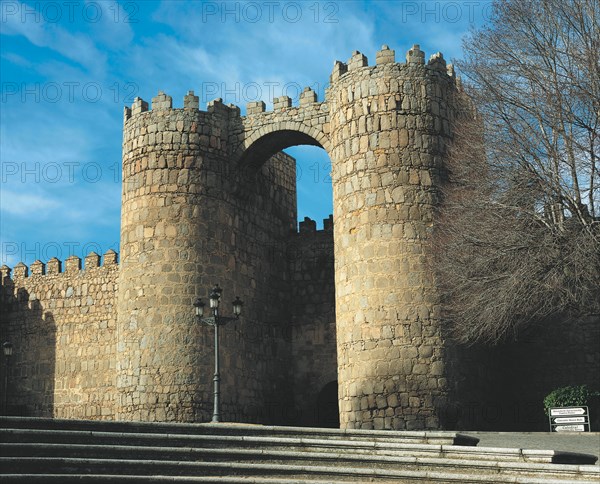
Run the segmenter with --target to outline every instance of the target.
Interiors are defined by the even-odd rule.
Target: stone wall
[[[331,115],[332,173],[334,196],[334,215],[337,334],[341,425],[346,428],[407,429],[439,428],[439,409],[447,404],[447,377],[444,365],[445,342],[440,327],[439,304],[429,264],[432,255],[427,242],[433,225],[439,179],[445,148],[451,136],[453,78],[440,54],[435,54],[426,64],[418,45],[408,52],[406,64],[395,63],[394,51],[384,48],[377,53],[376,66],[369,66],[365,56],[356,51],[347,64],[336,63],[327,97]]]
[[[98,265],[99,257],[92,253],[87,259],[85,270],[80,270],[81,262],[77,257],[68,259],[62,272],[60,260],[52,259],[45,265],[38,261],[29,267],[18,264],[12,272],[6,266],[0,269],[2,276],[0,340],[10,340],[16,348],[11,362],[9,386],[9,411],[16,414],[70,418],[115,419],[115,296],[117,271],[116,254],[108,252],[102,266]],[[472,347],[456,346],[447,353],[447,364],[452,375],[450,402],[442,416],[449,428],[462,430],[547,431],[549,425],[540,404],[546,394],[562,385],[587,384],[591,389],[598,388],[600,369],[600,323],[596,317],[549,320],[520,336],[518,341],[494,347]],[[289,342],[290,353],[282,366],[289,369],[285,374],[291,379],[289,406],[271,405],[253,410],[256,417],[275,416],[286,424],[301,425],[329,424],[321,418],[327,410],[317,406],[319,394],[325,385],[337,377],[333,293],[333,244],[331,228],[316,231],[314,221],[306,220],[300,224],[301,232],[290,239],[289,251],[290,277],[293,282],[290,325],[279,332],[266,335],[257,329],[247,342],[254,343],[267,335],[271,341],[275,337]],[[598,408],[593,408],[594,430],[598,430]],[[232,415],[237,421],[248,417],[240,412]]]
[[[444,418],[448,428],[464,430],[527,431],[549,431],[548,419],[543,410],[543,399],[548,393],[560,387],[585,384],[592,390],[598,391],[600,387],[600,319],[597,315],[585,317],[560,317],[549,319],[529,327],[518,335],[516,340],[507,341],[496,346],[478,345],[469,346],[449,344],[446,360],[451,374],[449,404],[444,411]],[[593,408],[592,413],[593,430],[600,431],[600,408]]]
[[[28,268],[22,264],[16,266],[10,279],[10,269],[5,266],[1,267],[2,283],[0,338],[13,344],[14,350],[9,369],[8,407],[10,412],[22,415],[49,416],[68,418],[113,419],[115,415],[114,405],[115,389],[115,361],[116,301],[118,268],[116,253],[109,251],[104,256],[103,264],[99,265],[100,257],[92,252],[85,260],[85,270],[81,270],[81,260],[77,257],[71,257],[65,261],[65,270],[61,273],[61,261],[52,258],[47,264],[37,261]]]
[[[121,236],[122,257],[118,311],[118,418],[125,419],[192,421],[206,420],[212,411],[213,329],[195,321],[192,304],[197,296],[207,298],[213,284],[220,284],[224,291],[223,312],[231,311],[228,302],[238,295],[245,303],[243,318],[221,330],[223,418],[244,421],[279,422],[282,418],[278,412],[265,413],[265,408],[283,409],[289,396],[289,379],[283,362],[289,354],[289,341],[282,337],[281,329],[290,321],[285,301],[289,292],[286,261],[286,244],[296,220],[295,163],[284,153],[242,174],[230,158],[229,127],[240,120],[239,108],[225,105],[219,100],[209,103],[207,111],[198,110],[198,97],[191,93],[184,98],[184,108],[173,109],[170,96],[160,93],[152,101],[152,109],[140,98],[125,113],[123,156],[123,190]]]
[[[243,319],[223,330],[223,404],[224,418],[275,423],[284,420],[295,387],[299,399],[303,370],[313,375],[307,380],[316,387],[334,376],[324,369],[334,362],[330,348],[332,308],[321,311],[327,316],[314,327],[329,353],[321,368],[308,360],[309,335],[289,335],[289,326],[307,328],[307,305],[295,316],[290,301],[331,276],[331,272],[315,273],[296,288],[287,258],[289,238],[296,221],[293,164],[282,155],[274,162],[271,157],[284,148],[298,144],[320,145],[331,155],[333,175],[337,362],[342,427],[417,428],[438,426],[437,406],[443,405],[445,396],[444,343],[439,332],[435,291],[428,268],[427,240],[436,201],[435,183],[449,132],[451,93],[455,84],[440,54],[426,63],[417,45],[409,52],[406,64],[395,63],[394,52],[386,47],[379,51],[373,68],[358,51],[347,64],[337,62],[324,103],[307,87],[300,97],[299,106],[292,106],[290,97],[276,98],[269,113],[262,102],[250,103],[244,118],[237,107],[215,100],[202,112],[192,91],[184,99],[183,108],[173,108],[171,97],[161,92],[152,101],[152,109],[139,97],[124,113],[122,221],[116,340],[116,417],[120,419],[204,421],[210,413],[212,369],[212,330],[195,322],[191,305],[197,296],[207,297],[212,285],[218,282],[231,297],[238,295],[246,302]],[[302,247],[300,265],[312,265],[326,244],[310,257]],[[331,282],[319,305],[333,299]],[[303,395],[305,408],[315,395]],[[290,353],[299,359],[290,365]]]
[[[117,269],[115,253],[106,253],[101,267],[97,254],[88,255],[82,272],[78,258],[67,259],[63,273],[57,259],[27,267],[17,264],[12,278],[3,266],[1,336],[16,345],[9,383],[11,409],[36,415],[154,421],[207,421],[212,413],[213,329],[196,321],[192,305],[197,296],[206,299],[215,283],[223,287],[222,314],[230,315],[230,302],[238,295],[245,303],[242,317],[221,329],[222,373],[222,418],[229,421],[321,425],[339,408],[341,428],[390,429],[459,428],[523,428],[529,410],[541,404],[542,395],[561,384],[596,383],[599,367],[597,322],[550,322],[517,344],[494,348],[464,348],[448,342],[440,316],[440,304],[431,269],[430,235],[433,227],[439,179],[451,133],[455,79],[440,53],[427,61],[417,45],[408,52],[405,63],[395,63],[395,53],[384,45],[370,67],[365,56],[356,51],[348,63],[336,62],[325,100],[318,102],[316,93],[306,87],[296,107],[286,95],[275,99],[269,112],[262,101],[249,103],[245,117],[237,107],[213,100],[203,112],[193,91],[184,97],[182,108],[174,108],[171,97],[161,92],[149,104],[139,98],[124,112],[121,262]],[[334,214],[321,232],[310,219],[301,223],[297,234],[295,160],[279,151],[298,144],[320,145],[331,156]],[[540,426],[536,416],[530,426]]]
[[[311,426],[339,426],[337,398],[323,401],[319,399],[327,384],[334,382],[337,388],[337,373],[335,301],[332,217],[325,219],[323,230],[316,230],[316,222],[305,217],[299,224],[299,233],[291,238],[289,250],[291,289],[290,305],[292,314],[291,323],[292,350],[291,361],[294,403],[295,407],[290,415],[290,423]]]

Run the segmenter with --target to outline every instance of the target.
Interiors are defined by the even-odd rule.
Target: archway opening
[[[277,399],[289,410],[280,413],[276,423],[287,425],[320,426],[319,414],[315,408],[323,382],[337,380],[337,360],[335,322],[334,254],[333,247],[332,206],[331,164],[327,152],[315,138],[305,133],[288,130],[267,133],[254,140],[240,156],[240,165],[261,195],[256,198],[263,207],[276,211],[278,221],[289,214],[289,230],[283,238],[273,239],[272,245],[283,248],[286,275],[276,284],[266,280],[261,286],[261,292],[273,291],[268,301],[280,301],[281,307],[273,325],[280,326],[281,339],[275,343],[278,348],[268,366],[269,381],[273,381],[273,400]],[[324,407],[329,409],[329,416],[324,422],[331,426],[337,418],[337,400],[334,405],[330,402]],[[282,259],[275,257],[266,271],[274,273],[283,268]],[[264,203],[267,193],[277,197],[282,202]],[[294,211],[289,210],[288,196],[294,200]],[[282,232],[271,231],[276,236]],[[285,393],[283,401],[278,399]]]
[[[337,395],[330,395],[336,402],[325,402],[323,407],[327,413],[326,417],[313,408],[323,381],[337,380],[337,366],[336,343],[333,233],[331,216],[333,211],[330,159],[325,150],[319,147],[302,145],[289,148],[284,151],[296,159],[296,180],[298,231],[292,238],[289,246],[292,305],[294,309],[291,320],[292,328],[292,374],[294,403],[301,416],[300,425],[311,426],[339,426]]]
[[[296,159],[296,177],[297,211],[298,222],[303,221],[304,217],[308,217],[312,220],[316,221],[317,229],[323,228],[322,221],[330,216],[333,212],[333,204],[331,178],[331,161],[326,151],[320,147],[307,145],[302,145],[286,148],[284,152]]]

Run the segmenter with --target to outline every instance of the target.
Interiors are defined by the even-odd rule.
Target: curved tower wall
[[[202,283],[211,284],[201,276],[211,271],[217,279],[223,272],[223,254],[230,252],[223,228],[212,222],[227,218],[228,207],[222,191],[216,186],[220,170],[225,166],[218,125],[210,114],[198,110],[197,98],[186,96],[186,104],[192,108],[173,110],[170,96],[160,94],[152,101],[152,111],[142,99],[136,99],[131,111],[126,108],[123,145],[123,180],[121,226],[121,270],[119,280],[117,350],[117,419],[193,421],[208,410],[199,384],[209,372],[209,337],[194,320],[191,305]],[[214,254],[214,260],[205,260],[203,255],[207,250]]]
[[[123,199],[117,335],[117,417],[123,419],[195,421],[208,419],[212,404],[212,328],[197,324],[191,306],[197,295],[206,297],[213,283],[223,286],[225,307],[238,294],[245,302],[243,319],[222,331],[222,389],[224,418],[235,421],[286,422],[290,395],[290,276],[286,258],[290,234],[296,223],[294,164],[285,156],[275,163],[256,161],[249,170],[242,167],[243,151],[261,145],[279,135],[306,141],[308,136],[327,150],[332,160],[337,350],[341,427],[349,428],[384,428],[405,429],[438,428],[448,392],[440,310],[432,274],[428,241],[433,225],[440,169],[450,132],[452,93],[456,85],[440,53],[427,62],[417,45],[408,53],[406,64],[395,63],[394,52],[385,47],[377,53],[377,66],[368,66],[366,57],[356,51],[348,64],[336,63],[325,103],[317,103],[315,93],[306,89],[297,109],[287,97],[275,99],[273,112],[265,112],[263,103],[250,103],[247,117],[241,118],[238,108],[214,101],[205,112],[198,110],[198,97],[186,95],[183,109],[173,109],[170,97],[161,93],[152,101],[152,110],[139,98],[125,114],[123,157]]]
[[[63,271],[59,259],[13,267],[0,266],[0,336],[15,345],[14,369],[8,376],[10,411],[75,418],[192,421],[209,420],[212,408],[213,330],[193,320],[192,303],[197,295],[206,297],[214,282],[223,286],[223,313],[228,313],[230,301],[238,294],[245,302],[242,320],[222,328],[222,408],[224,420],[269,423],[309,423],[329,418],[329,388],[338,370],[342,427],[413,429],[442,426],[450,380],[452,391],[447,420],[457,425],[496,430],[544,425],[532,410],[560,377],[567,383],[574,371],[592,383],[600,360],[597,349],[585,345],[596,321],[565,321],[580,328],[564,335],[565,320],[550,321],[544,337],[506,346],[493,353],[483,348],[447,348],[440,322],[428,240],[432,229],[439,177],[452,117],[453,78],[439,54],[426,63],[419,49],[410,50],[406,64],[395,64],[394,53],[386,48],[377,53],[377,66],[368,66],[366,58],[357,52],[347,64],[337,63],[325,102],[317,102],[316,92],[305,88],[296,107],[286,95],[276,99],[268,113],[263,102],[250,103],[244,118],[236,108],[214,101],[204,113],[192,93],[184,98],[184,109],[173,109],[170,97],[162,94],[153,99],[151,112],[140,98],[125,112],[123,158],[122,260],[119,268],[116,253],[107,251],[101,268],[97,253],[87,255],[83,272],[79,257],[68,257]],[[293,143],[320,144],[332,157],[335,198],[335,259],[337,319],[333,313],[333,230],[328,219],[325,231],[317,231],[314,222],[307,219],[296,233],[294,160],[282,155],[268,162],[268,155]],[[545,344],[553,349],[552,362],[540,357]],[[339,369],[334,361],[336,324]],[[519,366],[530,370],[512,379]],[[494,389],[478,385],[493,380]],[[556,369],[543,379],[545,367]]]
[[[270,258],[285,262],[280,240],[289,235],[291,219],[295,217],[295,198],[278,185],[278,178],[295,167],[285,158],[255,174],[241,202],[228,153],[229,122],[239,118],[239,109],[215,101],[209,104],[207,113],[198,109],[198,98],[191,93],[184,98],[184,109],[173,109],[170,97],[160,92],[152,101],[152,110],[140,98],[125,113],[123,152],[123,182],[121,226],[121,268],[119,280],[117,331],[117,419],[153,421],[206,421],[212,414],[213,328],[197,322],[193,314],[193,302],[198,295],[207,303],[208,292],[216,282],[223,288],[222,314],[231,315],[230,302],[239,295],[245,303],[243,319],[221,329],[222,369],[222,414],[224,419],[236,421],[276,420],[262,411],[266,401],[272,402],[273,387],[287,375],[276,378],[270,374],[283,366],[271,362],[287,352],[279,346],[285,343],[275,334],[271,337],[264,327],[264,321],[278,321],[278,305],[269,284],[283,289],[283,271]],[[265,194],[271,194],[278,202],[276,208]]]
[[[431,270],[428,239],[431,234],[437,197],[436,190],[445,146],[450,137],[451,99],[454,82],[441,55],[436,53],[426,65],[418,45],[408,52],[406,64],[394,63],[394,52],[385,47],[377,55],[377,66],[368,66],[366,57],[356,51],[348,64],[336,63],[327,97],[330,110],[334,212],[336,303],[340,419],[342,428],[410,429],[438,428],[447,396],[447,383],[444,364],[444,344],[439,317],[439,306]]]

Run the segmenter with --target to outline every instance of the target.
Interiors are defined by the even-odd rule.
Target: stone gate
[[[346,63],[336,62],[323,103],[308,87],[300,97],[299,106],[292,106],[290,97],[277,97],[268,113],[263,102],[250,103],[243,118],[238,107],[215,100],[202,112],[192,91],[184,98],[184,108],[173,109],[171,98],[162,92],[152,100],[152,110],[141,98],[125,111],[123,155],[123,193],[117,334],[117,418],[195,420],[206,413],[209,398],[205,375],[210,373],[210,344],[192,320],[191,303],[215,282],[247,302],[238,337],[225,337],[228,373],[224,394],[233,396],[227,408],[253,420],[252,407],[289,406],[284,397],[290,376],[278,370],[285,365],[286,338],[270,335],[269,329],[286,327],[290,319],[289,308],[294,282],[285,263],[296,218],[293,163],[277,153],[290,146],[305,144],[321,146],[331,158],[334,202],[333,229],[335,272],[335,323],[341,427],[438,428],[438,408],[445,405],[447,390],[438,303],[427,262],[430,255],[427,242],[433,223],[437,184],[452,121],[452,95],[456,83],[440,53],[427,61],[417,45],[408,52],[405,63],[395,63],[395,53],[384,45],[372,67],[359,51]],[[245,335],[251,325],[267,336],[249,343]]]
[[[457,346],[445,338],[433,275],[429,240],[434,224],[441,170],[451,134],[456,79],[439,53],[427,61],[417,45],[408,51],[405,62],[396,63],[394,52],[384,45],[373,66],[357,51],[347,63],[336,62],[323,101],[307,87],[294,107],[288,97],[276,97],[269,112],[263,102],[249,103],[243,117],[238,107],[215,100],[203,112],[193,91],[184,97],[183,108],[173,108],[171,97],[161,92],[149,104],[139,98],[124,112],[121,255],[109,251],[103,255],[71,256],[63,263],[56,259],[0,268],[0,339],[11,341],[16,348],[9,368],[3,360],[0,378],[5,382],[7,413],[72,418],[156,421],[207,421],[212,411],[213,329],[195,322],[192,305],[197,296],[206,298],[213,284],[220,283],[225,301],[238,295],[245,302],[243,318],[222,330],[222,414],[223,420],[294,425],[338,425],[343,428],[545,430],[548,422],[540,409],[543,395],[560,386],[585,383],[595,387],[600,366],[598,316],[576,320],[550,319],[512,343],[493,348]],[[320,231],[310,218],[297,225],[295,160],[280,150],[299,144],[321,146],[331,158],[334,212]]]

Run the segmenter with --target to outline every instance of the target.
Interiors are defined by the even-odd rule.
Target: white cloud
[[[131,25],[139,20],[136,15],[140,6],[132,2],[128,2],[126,7],[115,1],[104,1],[100,3],[93,2],[102,9],[102,14],[97,22],[89,23],[90,30],[95,41],[108,47],[111,49],[120,50],[128,49],[134,37],[134,33]]]
[[[31,43],[39,47],[46,47],[75,62],[97,75],[105,71],[106,55],[99,51],[87,35],[80,33],[72,33],[54,23],[47,23],[41,15],[37,17],[28,16],[23,19],[21,15],[7,15],[3,21],[3,35],[17,35],[25,37]],[[18,2],[19,10],[24,9],[23,3]]]
[[[344,8],[337,23],[324,23],[325,15],[322,11],[319,23],[314,21],[314,13],[309,4],[303,4],[303,19],[297,23],[287,21],[276,11],[273,22],[269,22],[267,12],[263,12],[263,21],[256,23],[245,21],[243,17],[237,23],[231,15],[226,16],[224,22],[221,13],[203,20],[203,6],[181,2],[163,2],[153,16],[156,22],[174,31],[167,33],[163,32],[150,37],[137,37],[137,43],[132,47],[127,69],[140,85],[140,96],[149,101],[159,89],[174,97],[174,106],[180,106],[182,96],[190,89],[200,96],[202,104],[217,97],[238,105],[244,110],[247,102],[262,100],[270,107],[273,96],[288,95],[295,98],[305,85],[317,89],[321,100],[335,59],[347,60],[357,48],[374,54],[377,46],[373,38],[375,26],[372,20],[349,8]],[[219,3],[212,3],[217,9],[225,8]]]
[[[4,184],[0,193],[0,229],[2,236],[0,251],[1,262],[11,266],[20,261],[30,263],[37,258],[45,261],[54,256],[63,259],[73,254],[83,257],[92,250],[102,253],[111,247],[117,248],[119,237],[119,201],[120,185],[107,180],[96,183],[87,183],[79,181],[68,186],[64,187],[42,182],[23,184],[15,183],[9,188]]]
[[[97,163],[104,169],[104,176],[98,184],[83,181],[80,164],[73,183],[64,178],[54,184],[12,182],[1,187],[2,236],[7,240],[44,241],[101,241],[104,245],[118,242],[120,196],[118,183],[111,179],[120,160],[122,106],[126,95],[140,96],[149,101],[160,89],[173,96],[174,106],[181,107],[184,93],[191,89],[205,101],[220,96],[244,109],[246,102],[260,98],[270,106],[273,96],[287,94],[293,97],[297,87],[311,86],[318,89],[321,99],[335,60],[347,61],[355,49],[364,52],[373,66],[375,53],[384,43],[395,49],[397,62],[403,62],[405,51],[414,43],[420,43],[428,56],[441,50],[447,59],[460,55],[460,39],[468,24],[402,21],[401,6],[416,2],[278,2],[271,22],[265,10],[262,21],[253,23],[242,17],[237,21],[230,15],[209,15],[211,8],[224,9],[226,2],[184,2],[164,1],[156,8],[155,2],[128,2],[140,9],[136,16],[142,22],[130,24],[122,21],[130,11],[113,2],[102,2],[103,14],[99,22],[51,24],[43,21],[21,23],[19,16],[2,24],[2,45],[3,79],[19,83],[59,83],[67,93],[64,83],[79,82],[74,101],[56,102],[22,100],[19,93],[3,104],[0,123],[1,161],[13,163]],[[331,187],[311,182],[316,172],[309,170],[319,153],[296,147],[304,173],[298,186],[300,214],[319,219],[328,216],[331,204]],[[97,83],[104,91],[97,103],[88,102],[82,97],[81,88],[85,83]],[[282,4],[300,4],[303,16],[299,22],[292,22],[281,13]],[[243,89],[255,82],[261,89],[260,93]],[[229,2],[229,8],[243,8],[243,2]],[[133,83],[136,92],[124,89],[128,82]],[[116,84],[118,88],[117,97],[111,88]],[[325,9],[331,3],[337,11]],[[17,50],[28,42],[24,52]]]
[[[53,211],[62,206],[62,203],[43,194],[21,193],[8,189],[3,187],[1,195],[0,211],[5,214],[21,216],[34,214],[38,217],[47,217]]]
[[[27,68],[31,68],[33,66],[32,62],[24,57],[14,53],[10,52],[1,52],[0,57],[1,57],[16,65]]]
[[[205,15],[207,10],[195,4],[179,2],[163,2],[154,17],[156,21],[168,25],[176,32],[180,44],[196,47],[201,46],[211,59],[211,67],[206,71],[209,75],[215,72],[222,76],[232,70],[239,73],[243,81],[249,81],[259,73],[266,77],[280,76],[289,79],[299,76],[305,76],[313,79],[331,68],[336,57],[349,58],[354,49],[374,49],[376,45],[373,40],[374,21],[344,4],[334,19],[337,23],[326,23],[323,11],[317,22],[310,4],[302,4],[302,19],[297,22],[288,21],[281,10],[274,9],[273,22],[269,21],[267,9],[263,5],[263,15],[260,22],[255,23],[247,21],[242,14],[237,22],[232,15]],[[214,2],[215,6],[220,10],[225,8],[222,4]],[[178,56],[180,51],[171,51],[172,55]]]

